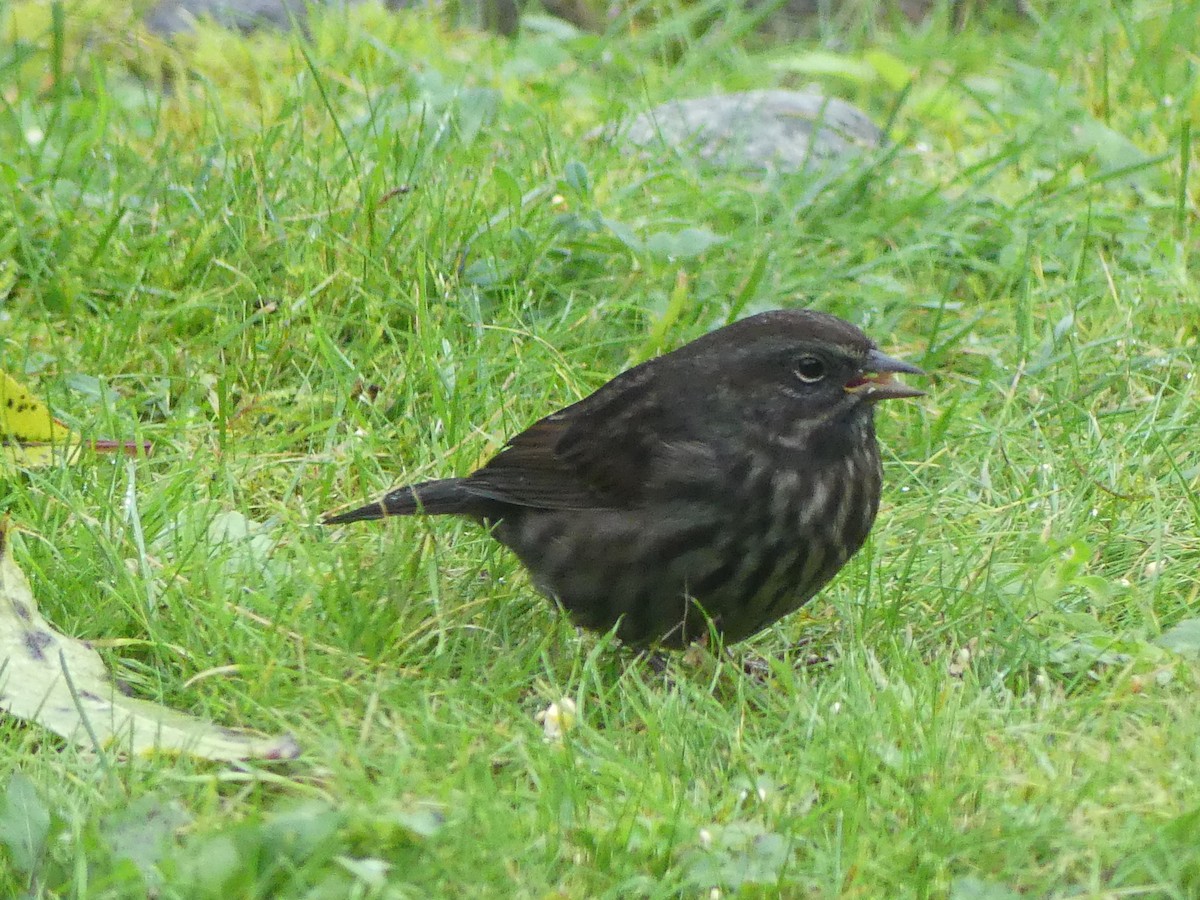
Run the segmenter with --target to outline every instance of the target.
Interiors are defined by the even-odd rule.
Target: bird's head
[[[695,352],[689,368],[708,371],[717,380],[713,401],[739,410],[738,420],[768,431],[786,443],[831,440],[839,429],[870,428],[874,404],[881,400],[920,397],[924,392],[894,379],[897,374],[925,375],[919,367],[884,354],[860,329],[834,316],[809,310],[779,310],[753,316],[713,332],[683,349]]]

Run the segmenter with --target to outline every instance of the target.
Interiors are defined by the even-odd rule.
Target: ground
[[[1194,897],[1200,894],[1200,672],[1195,624],[1200,560],[1200,304],[1194,123],[1200,112],[1200,0],[1031,3],[1027,19],[979,14],[961,30],[864,18],[815,43],[767,45],[739,15],[664,9],[595,37],[534,16],[514,41],[449,29],[428,12],[314,11],[305,34],[231,34],[208,26],[168,47],[100,4],[7,3],[0,14],[0,358],[82,433],[154,441],[150,459],[94,459],[3,478],[0,509],[22,533],[16,552],[47,617],[63,632],[92,640],[135,694],[229,725],[294,735],[303,754],[290,764],[227,764],[74,749],[29,723],[0,719],[0,894],[39,897],[719,897]],[[466,472],[522,427],[636,362],[753,310],[807,304],[853,319],[889,351],[931,371],[929,397],[880,410],[887,487],[870,543],[808,609],[716,659],[700,651],[656,666],[595,635],[581,635],[536,594],[514,560],[469,523],[416,520],[325,530],[318,516],[406,481]],[[651,159],[586,136],[595,126],[662,101],[720,91],[812,85],[857,105],[889,129],[889,150],[830,180],[705,170],[684,156]],[[537,714],[569,697],[577,710],[558,740]]]

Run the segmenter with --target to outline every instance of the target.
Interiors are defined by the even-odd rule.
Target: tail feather
[[[326,516],[321,522],[326,525],[335,525],[394,516],[421,514],[437,515],[442,514],[479,514],[480,499],[462,488],[463,479],[452,478],[431,481],[399,488],[389,493],[378,501],[340,514]]]

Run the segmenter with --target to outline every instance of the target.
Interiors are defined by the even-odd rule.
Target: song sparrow
[[[832,315],[806,310],[778,310],[746,318],[624,372],[582,400],[544,418],[516,436],[486,465],[466,477],[436,480],[398,488],[375,503],[324,519],[330,525],[403,514],[457,514],[484,522],[530,571],[536,586],[568,610],[577,624],[592,629],[611,629],[627,644],[680,647],[715,628],[727,643],[746,638],[800,607],[828,582],[864,542],[878,511],[882,472],[872,419],[876,401],[916,397],[924,392],[892,380],[893,373],[925,374],[917,367],[882,354],[860,329]]]

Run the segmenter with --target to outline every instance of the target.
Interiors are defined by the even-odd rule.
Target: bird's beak
[[[866,402],[876,402],[880,400],[910,398],[924,396],[926,392],[894,380],[895,373],[903,373],[924,376],[925,372],[916,366],[894,358],[874,349],[869,352],[866,361],[859,375],[845,386],[845,391],[861,396]]]

